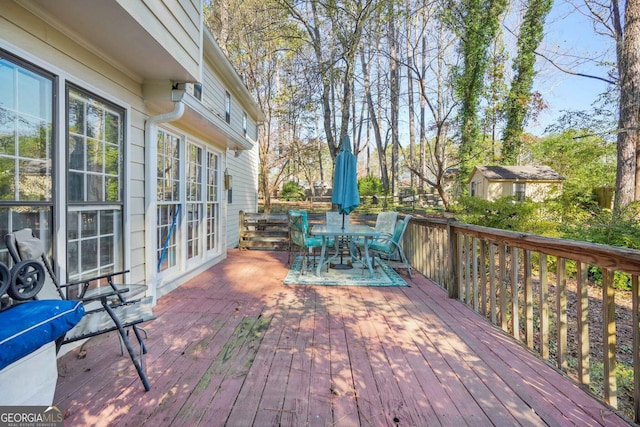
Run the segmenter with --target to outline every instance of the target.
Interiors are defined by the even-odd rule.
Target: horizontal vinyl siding
[[[225,95],[228,91],[231,96],[231,121],[229,125],[232,130],[240,135],[244,135],[242,122],[244,113],[247,113],[247,137],[252,140],[257,140],[257,127],[256,118],[251,116],[248,112],[248,107],[240,102],[241,97],[227,86],[227,84],[220,78],[211,64],[207,58],[203,67],[203,89],[202,102],[210,111],[225,121]]]
[[[201,18],[202,5],[200,0],[118,0],[119,5],[124,9],[155,39],[178,61],[194,76],[202,75],[200,69],[202,54],[201,48],[202,28],[200,24]]]
[[[225,115],[224,99],[225,99],[225,89],[220,80],[215,76],[214,72],[209,65],[205,63],[203,70],[203,78],[202,85],[203,83],[202,103],[214,114],[224,121]]]
[[[227,205],[227,247],[232,248],[238,246],[239,238],[239,211],[252,212],[257,212],[258,164],[258,147],[256,143],[253,149],[242,152],[240,156],[236,158],[231,150],[227,156],[227,170],[233,177],[233,203]]]

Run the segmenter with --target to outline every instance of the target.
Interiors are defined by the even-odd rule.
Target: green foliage
[[[541,41],[544,33],[544,21],[551,8],[552,0],[529,0],[527,8],[517,41],[518,53],[514,61],[513,67],[515,74],[506,104],[506,113],[507,123],[504,131],[503,164],[516,164],[520,148],[522,144],[522,134],[527,114],[531,106],[531,91],[535,74],[534,66],[536,58],[534,52]]]
[[[294,181],[290,181],[283,184],[283,188],[280,197],[282,200],[289,201],[301,201],[306,199],[306,195],[305,191],[299,184]]]
[[[640,249],[640,224],[637,220],[640,209],[640,205],[634,204],[618,213],[612,211],[607,209],[597,210],[588,218],[584,222],[572,224],[563,224],[562,230],[566,238],[571,239],[614,246],[636,249]]]
[[[605,141],[602,137],[590,136],[582,136],[578,130],[570,130],[541,139],[530,145],[528,154],[532,163],[546,164],[565,177],[561,196],[554,200],[557,210],[562,213],[561,222],[581,222],[587,220],[592,210],[597,208],[593,195],[594,188],[606,186],[614,186],[615,182],[616,154],[615,144]]]
[[[595,210],[592,215],[581,223],[565,224],[561,227],[565,238],[593,243],[636,249],[640,249],[640,224],[637,220],[639,208],[638,204],[630,206],[619,214],[607,209]],[[613,285],[615,289],[631,290],[631,280],[630,275],[616,271],[613,278]],[[600,267],[589,266],[589,278],[595,283],[602,285],[602,271]]]
[[[633,407],[633,387],[634,369],[632,364],[618,361],[616,365],[616,382],[618,389],[618,399],[619,409],[629,417],[633,417],[634,410]],[[591,391],[598,396],[604,396],[603,385],[604,387],[604,365],[601,360],[593,359],[590,363],[590,378],[591,382],[590,387]]]
[[[542,220],[539,214],[540,210],[540,204],[528,200],[518,201],[513,197],[504,197],[492,202],[477,197],[465,196],[460,199],[457,208],[461,210],[455,215],[462,221],[482,226],[507,230],[517,231],[540,234],[554,234],[555,229],[553,223]]]
[[[454,88],[457,96],[460,100],[459,120],[461,129],[460,164],[460,181],[465,182],[473,166],[469,164],[474,158],[476,151],[475,145],[479,138],[479,127],[478,110],[484,86],[484,78],[488,63],[488,49],[494,41],[499,28],[502,17],[508,3],[506,0],[462,0],[457,8],[453,8],[449,12],[448,21],[454,31],[459,35],[461,43],[459,48],[462,60],[462,67],[455,73]]]
[[[358,189],[360,196],[373,196],[375,195],[380,196],[384,194],[384,188],[381,180],[378,178],[371,175],[358,179]]]
[[[626,291],[630,291],[632,288],[631,276],[629,274],[618,271],[614,271],[613,284],[614,289],[622,290]],[[588,277],[591,282],[602,286],[603,282],[602,269],[596,266],[590,266],[588,272]]]

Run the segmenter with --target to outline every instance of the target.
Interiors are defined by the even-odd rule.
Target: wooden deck
[[[82,358],[76,349],[59,359],[59,379],[54,403],[66,412],[65,426],[195,426],[309,426],[566,425],[628,425],[626,421],[534,355],[417,273],[405,288],[286,286],[281,284],[288,271],[286,252],[230,251],[227,259],[161,299],[155,309],[158,319],[146,325],[149,336],[146,369],[152,389],[145,392],[128,357],[121,357],[116,334],[91,339]]]

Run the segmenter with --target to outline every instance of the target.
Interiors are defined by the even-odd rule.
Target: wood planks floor
[[[628,425],[625,420],[458,302],[448,298],[443,290],[418,274],[403,288],[334,287],[282,285],[288,269],[286,252],[230,251],[225,260],[159,300],[155,311],[159,318],[144,326],[149,335],[146,369],[152,389],[146,393],[128,357],[121,357],[116,334],[97,337],[59,359],[59,377],[54,404],[66,412],[65,426],[397,426]]]

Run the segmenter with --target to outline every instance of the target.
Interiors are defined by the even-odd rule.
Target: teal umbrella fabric
[[[357,182],[357,164],[355,155],[351,152],[351,145],[349,137],[345,136],[342,141],[341,149],[336,158],[334,174],[332,199],[332,203],[336,204],[340,213],[344,215],[350,214],[354,209],[360,205],[360,200]]]

